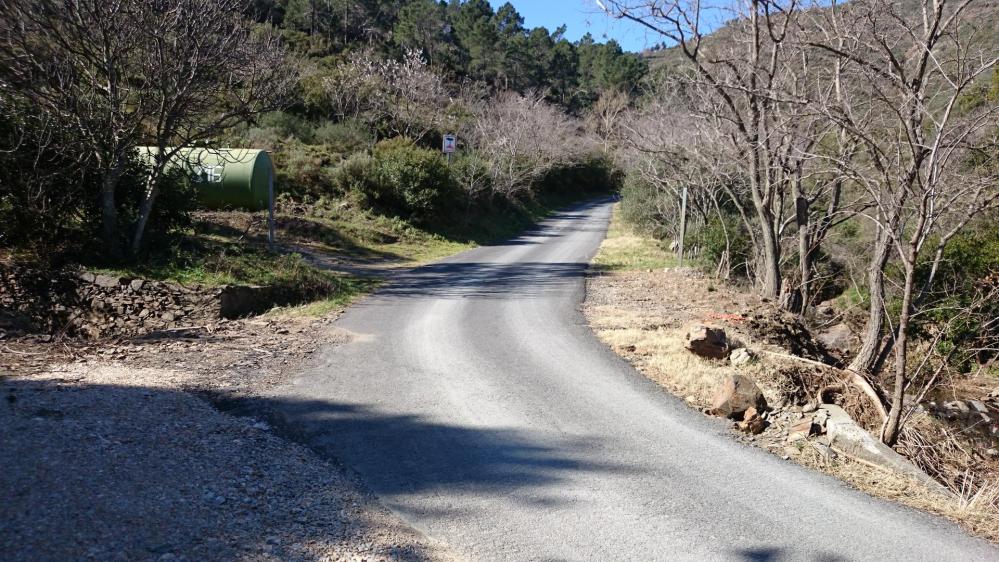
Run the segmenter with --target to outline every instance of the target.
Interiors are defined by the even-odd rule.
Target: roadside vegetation
[[[650,234],[638,234],[620,225],[625,214],[618,205],[607,239],[601,245],[588,283],[584,314],[600,339],[649,378],[693,407],[707,413],[725,379],[735,373],[750,377],[763,391],[772,410],[767,427],[760,434],[741,436],[747,443],[766,449],[780,457],[835,476],[861,491],[949,518],[974,533],[994,541],[999,539],[999,489],[994,483],[999,471],[999,463],[946,421],[921,413],[912,423],[921,432],[944,437],[938,444],[926,443],[929,452],[940,446],[936,462],[932,467],[943,482],[960,471],[970,480],[990,483],[976,488],[953,488],[944,494],[911,477],[844,454],[831,453],[818,440],[788,441],[788,426],[801,416],[802,404],[811,399],[815,384],[835,382],[834,370],[795,360],[790,349],[807,342],[803,340],[773,343],[748,332],[746,324],[764,317],[774,334],[794,326],[776,307],[760,301],[749,284],[718,279],[708,261],[691,268],[655,267],[664,262],[661,241]],[[739,366],[698,356],[685,347],[689,326],[699,324],[722,326],[739,347],[753,350],[753,359]],[[879,421],[866,410],[860,393],[844,392],[832,399],[874,431]],[[806,332],[797,338],[811,337]],[[971,464],[965,453],[975,459]]]
[[[666,247],[664,241],[641,233],[640,229],[625,220],[617,209],[613,215],[608,229],[607,236],[593,260],[593,264],[598,272],[608,271],[656,269],[677,265],[677,256]]]
[[[0,27],[0,251],[6,261],[54,268],[82,266],[102,271],[196,284],[297,284],[318,295],[325,290],[348,294],[367,284],[351,277],[347,265],[411,265],[510,236],[559,205],[616,187],[619,169],[591,131],[593,108],[605,93],[635,91],[648,69],[643,59],[612,42],[567,41],[563,29],[525,28],[521,17],[509,3],[496,9],[484,0],[444,3],[431,0],[303,3],[282,1],[166,2],[131,0],[121,3],[2,0],[5,18]],[[191,147],[255,148],[269,151],[276,166],[278,248],[275,254],[262,243],[262,217],[230,209],[205,213],[198,203],[199,182],[176,172],[170,163]],[[458,152],[448,161],[440,149],[444,133],[458,135]],[[139,157],[139,146],[156,147],[148,162]]]
[[[839,384],[861,397],[854,412],[882,442],[898,450],[955,492],[988,495],[999,479],[994,467],[999,435],[996,409],[960,416],[963,422],[925,423],[928,407],[959,408],[958,402],[984,399],[999,386],[996,363],[999,352],[999,258],[995,243],[999,213],[999,39],[994,32],[999,18],[995,5],[985,2],[863,0],[831,5],[802,2],[747,2],[719,11],[696,2],[670,2],[666,11],[657,2],[613,0],[605,2],[609,13],[644,26],[666,42],[649,53],[650,69],[640,96],[609,115],[620,147],[616,160],[628,172],[622,192],[622,215],[630,226],[672,248],[679,240],[681,193],[687,191],[686,258],[698,263],[715,282],[747,287],[762,301],[797,317],[836,350],[835,364],[842,374]]]

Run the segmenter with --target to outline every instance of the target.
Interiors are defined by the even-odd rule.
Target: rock
[[[134,291],[138,291],[142,289],[146,281],[142,279],[134,279],[129,284],[130,288]]]
[[[119,277],[100,274],[95,276],[93,283],[94,284],[100,287],[107,288],[117,288],[121,283],[122,279]]]
[[[814,430],[819,434],[825,433],[825,427],[828,420],[828,411],[820,409],[813,415],[813,422]]]
[[[835,315],[835,310],[834,305],[832,300],[828,300],[820,303],[814,308],[814,312],[816,316],[829,318]]]
[[[814,440],[810,442],[810,444],[820,457],[823,462],[828,462],[835,459],[837,455],[829,446]]]
[[[738,418],[751,408],[761,411],[767,408],[766,400],[758,386],[750,379],[742,375],[732,375],[727,377],[718,388],[712,401],[711,413],[718,416]]]
[[[792,442],[806,439],[816,433],[815,426],[813,422],[813,417],[807,416],[796,422],[789,427],[787,441]]]
[[[750,364],[756,359],[755,354],[746,348],[737,348],[730,353],[729,360],[732,366],[738,367]]]
[[[860,426],[839,406],[828,404],[822,407],[828,411],[829,418],[826,423],[829,444],[834,450],[876,465],[884,469],[904,474],[914,478],[932,489],[949,496],[954,495],[950,491],[892,449],[870,434]]]
[[[726,334],[721,328],[710,327],[702,325],[694,325],[687,331],[685,347],[690,351],[699,356],[716,359],[720,359],[725,358],[728,353],[728,346]]]
[[[983,414],[988,414],[989,410],[986,405],[982,402],[977,400],[968,400],[967,404],[970,408],[970,409],[976,413]]]
[[[766,422],[755,407],[750,407],[743,413],[743,421],[738,423],[737,426],[739,430],[755,435],[762,433],[766,426]]]
[[[827,349],[849,350],[857,344],[858,340],[849,327],[845,323],[840,323],[818,334],[815,339],[824,345]]]
[[[167,322],[171,322],[175,320],[175,315],[171,312],[164,312],[160,317],[163,321]]]

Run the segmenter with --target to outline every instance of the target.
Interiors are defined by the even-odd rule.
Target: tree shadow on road
[[[430,560],[435,552],[422,537],[398,541],[397,521],[382,512],[369,492],[388,497],[465,490],[543,506],[557,506],[561,498],[544,496],[541,489],[579,472],[621,472],[629,468],[586,461],[586,455],[600,444],[577,438],[555,442],[520,432],[442,424],[412,416],[383,414],[370,407],[308,400],[213,398],[220,409],[243,417],[224,416],[199,397],[170,388],[84,383],[68,379],[0,378],[0,493],[0,548],[5,560],[80,559],[156,560],[171,554],[173,560],[324,559],[332,550],[345,558],[366,554],[410,561]],[[462,516],[460,502],[436,516]],[[299,419],[302,423],[282,423],[276,411]],[[318,456],[283,438],[305,441]],[[365,478],[363,483],[343,465],[358,470]],[[258,422],[269,411],[270,426]]]
[[[0,377],[0,559],[13,562],[47,560],[221,560],[269,560],[388,559],[414,562],[435,559],[439,548],[384,511],[349,471],[281,438],[256,419],[225,416],[197,397],[177,390],[154,387],[80,383],[71,377],[30,380]]]
[[[304,443],[324,457],[338,459],[361,473],[366,484],[379,496],[400,496],[465,490],[531,504],[551,506],[559,503],[558,499],[538,492],[578,473],[626,473],[639,470],[638,466],[594,461],[603,445],[593,438],[544,436],[511,429],[472,427],[441,423],[417,416],[386,413],[365,405],[333,403],[319,400],[278,400],[268,399],[230,400],[215,398],[221,410],[232,414],[264,417],[295,441]]]
[[[377,292],[378,297],[422,298],[426,297],[448,299],[463,298],[488,298],[521,299],[538,298],[561,291],[569,284],[583,277],[588,267],[587,263],[572,263],[523,262],[506,264],[482,262],[443,262],[396,274],[392,282]]]

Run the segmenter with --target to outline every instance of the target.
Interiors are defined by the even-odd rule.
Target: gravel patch
[[[268,390],[284,382],[317,346],[346,340],[326,320],[283,319],[236,323],[217,334],[191,333],[156,341],[105,342],[101,345],[14,342],[19,360],[30,359],[34,368],[11,368],[12,362],[0,362],[0,489],[0,551],[6,561],[58,560],[369,560],[455,560],[444,546],[416,532],[379,504],[350,471],[284,438],[264,420],[222,414],[211,401],[250,398],[267,401]],[[45,362],[47,350],[56,358],[73,357],[72,363]]]

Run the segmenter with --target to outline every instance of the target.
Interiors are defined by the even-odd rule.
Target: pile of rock
[[[707,413],[735,420],[737,429],[756,435],[763,432],[767,426],[768,405],[762,392],[755,382],[743,375],[736,374],[726,377],[717,390]],[[697,324],[690,327],[686,336],[685,345],[688,350],[699,356],[711,359],[728,359],[731,364],[736,367],[748,364],[755,360],[755,356],[749,349],[733,346],[722,328]]]
[[[202,325],[214,323],[221,318],[221,288],[208,289],[198,286],[186,287],[178,284],[95,274],[85,272],[77,275],[81,282],[76,289],[76,295],[82,305],[71,311],[66,321],[67,331],[91,338],[114,336],[129,336],[186,325]]]
[[[123,337],[134,336],[171,328],[211,325],[224,318],[233,318],[265,310],[276,304],[285,304],[293,299],[276,288],[236,286],[210,288],[84,272],[64,271],[43,271],[5,267],[0,270],[0,307],[11,326],[15,317],[21,326],[30,325],[33,331],[90,338]]]
[[[999,390],[980,400],[959,400],[943,402],[931,401],[927,402],[924,409],[928,413],[933,416],[960,426],[967,435],[974,436],[988,441],[990,445],[999,444]]]
[[[763,432],[767,426],[768,407],[767,402],[761,390],[751,379],[742,375],[731,375],[726,378],[717,390],[708,413],[715,415],[737,420],[736,426],[739,430],[756,435]]]

